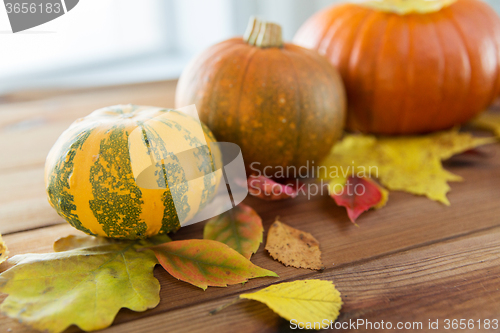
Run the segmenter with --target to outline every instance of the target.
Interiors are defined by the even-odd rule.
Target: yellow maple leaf
[[[484,113],[474,120],[471,124],[475,127],[493,132],[496,136],[500,138],[500,113]]]
[[[273,285],[253,293],[248,293],[238,296],[241,298],[255,300],[264,303],[280,316],[290,321],[295,320],[301,323],[323,323],[324,320],[329,321],[335,321],[339,314],[342,304],[340,293],[331,281],[317,280],[302,280],[298,281],[288,282]]]
[[[349,176],[378,178],[382,185],[391,190],[399,190],[419,195],[424,195],[433,200],[449,205],[446,195],[450,189],[448,181],[461,181],[462,178],[447,171],[443,167],[441,161],[449,158],[454,155],[485,144],[495,142],[494,138],[477,138],[468,133],[461,133],[456,129],[447,131],[423,136],[391,137],[377,137],[369,135],[346,135],[342,141],[336,144],[329,155],[318,169],[319,178],[330,181],[330,185],[342,181]]]

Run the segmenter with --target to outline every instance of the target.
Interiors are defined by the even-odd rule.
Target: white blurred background
[[[75,8],[60,18],[24,32],[12,34],[4,5],[0,5],[0,94],[26,89],[55,88],[70,88],[121,84],[177,78],[189,60],[208,46],[233,36],[243,34],[250,16],[254,15],[282,24],[285,39],[290,40],[303,22],[311,15],[320,9],[344,0],[116,0],[81,0]],[[490,4],[500,11],[500,0],[488,0]]]

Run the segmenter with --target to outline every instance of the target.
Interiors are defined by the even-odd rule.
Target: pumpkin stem
[[[251,17],[246,31],[243,40],[247,43],[261,48],[276,47],[283,47],[282,30],[280,25],[273,23],[260,20],[255,17]]]

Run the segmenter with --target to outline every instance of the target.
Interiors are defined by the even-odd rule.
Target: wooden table
[[[405,193],[392,192],[386,208],[364,214],[358,221],[359,228],[349,222],[344,208],[337,207],[328,195],[277,202],[265,202],[251,197],[245,201],[261,215],[266,232],[276,216],[293,227],[309,232],[319,240],[326,270],[322,272],[286,267],[269,257],[262,243],[257,254],[252,257],[253,263],[278,273],[281,278],[261,278],[225,288],[209,288],[205,291],[173,278],[158,266],[154,272],[161,284],[161,301],[157,308],[141,313],[123,309],[107,332],[234,332],[271,332],[288,329],[289,324],[259,302],[242,301],[212,316],[208,312],[229,301],[242,292],[256,290],[274,283],[299,279],[325,279],[334,281],[342,296],[344,304],[339,321],[363,319],[373,322],[422,322],[425,332],[429,321],[438,320],[442,331],[445,319],[500,319],[500,145],[490,145],[486,157],[468,155],[455,157],[446,163],[446,169],[464,177],[464,182],[451,184],[452,190],[449,195],[451,207]],[[60,133],[76,119],[104,106],[129,103],[173,107],[175,82],[160,82],[139,85],[75,91],[29,92],[0,97],[0,230],[12,254],[52,251],[52,242],[62,236],[79,233],[61,219],[47,203],[43,181],[44,158]],[[203,222],[182,229],[174,235],[174,239],[202,238]],[[26,332],[30,329],[6,317],[0,316],[0,332]],[[3,263],[0,271],[9,266]]]

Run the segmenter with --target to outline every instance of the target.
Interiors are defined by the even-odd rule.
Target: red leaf
[[[355,224],[356,219],[365,211],[378,205],[383,199],[382,189],[374,182],[368,178],[359,178],[350,176],[340,192],[341,193],[332,193],[331,196],[339,206],[346,207],[349,218]]]
[[[296,184],[281,184],[274,181],[266,177],[262,176],[250,176],[247,181],[250,194],[259,198],[270,201],[287,199],[291,198],[295,198],[298,194],[299,190],[297,187],[298,185],[300,188],[300,184],[297,180]]]
[[[246,282],[250,278],[269,276],[278,277],[276,273],[257,266],[237,252],[221,242],[210,240],[203,240],[194,239],[190,240],[174,241],[150,248],[155,254],[161,266],[177,279],[190,283],[205,290],[209,286],[216,286],[223,287],[234,284]]]
[[[256,252],[263,238],[263,231],[262,220],[258,214],[249,206],[240,203],[239,205],[230,210],[211,219],[205,224],[204,231],[204,239],[209,239],[221,242],[227,245],[241,254],[246,258],[250,259],[251,255]]]

